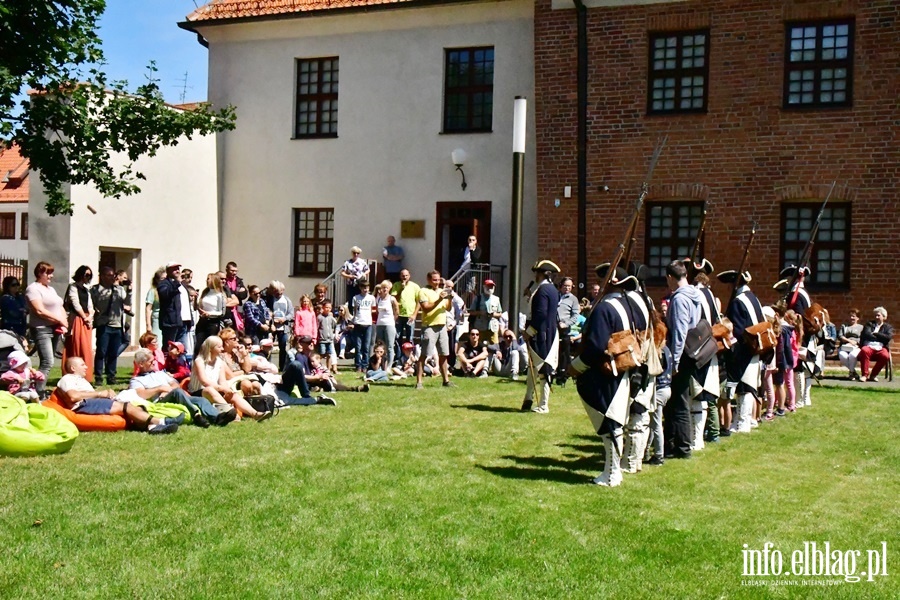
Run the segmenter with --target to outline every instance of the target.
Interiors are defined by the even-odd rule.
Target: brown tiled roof
[[[16,145],[8,146],[0,141],[0,203],[6,203],[29,202],[29,185],[28,181],[29,171],[29,165],[28,160],[22,157]]]
[[[213,0],[191,13],[185,18],[189,22],[218,21],[259,17],[286,15],[309,12],[395,4],[414,2],[417,0]]]

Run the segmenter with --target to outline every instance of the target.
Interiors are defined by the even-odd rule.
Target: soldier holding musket
[[[723,283],[735,285],[733,296],[726,311],[726,317],[731,321],[736,342],[731,349],[731,359],[729,364],[727,389],[733,390],[737,400],[737,414],[730,431],[737,433],[749,433],[752,427],[754,403],[759,396],[760,376],[760,358],[753,351],[743,335],[747,328],[764,321],[761,303],[749,287],[752,277],[749,271],[736,271],[732,270],[719,273],[716,278]]]
[[[548,413],[551,388],[551,379],[558,362],[559,335],[558,324],[558,307],[560,295],[552,281],[553,276],[560,272],[559,266],[548,260],[539,260],[532,268],[534,275],[534,284],[528,287],[534,289],[530,293],[530,318],[527,323],[524,337],[528,345],[529,363],[526,394],[522,406],[523,411],[530,410],[537,413]],[[538,405],[533,406],[535,394],[539,395]]]
[[[605,449],[604,471],[592,481],[596,484],[611,487],[619,486],[622,481],[621,461],[623,448],[623,428],[627,421],[630,407],[631,371],[617,369],[615,361],[608,352],[610,341],[614,334],[646,328],[646,323],[635,322],[635,318],[641,314],[627,297],[627,292],[637,290],[638,282],[633,276],[629,276],[624,268],[616,267],[609,277],[608,287],[610,292],[594,306],[582,331],[583,335],[580,355],[570,365],[569,374],[576,379],[577,390],[593,427],[603,441]],[[597,267],[598,276],[606,277],[611,266],[607,263]]]

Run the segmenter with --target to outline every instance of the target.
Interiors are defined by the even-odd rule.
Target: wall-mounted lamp
[[[458,148],[451,152],[451,159],[456,168],[456,170],[460,172],[462,176],[462,182],[461,186],[462,190],[466,190],[467,186],[463,169],[467,156],[466,152],[462,149]]]

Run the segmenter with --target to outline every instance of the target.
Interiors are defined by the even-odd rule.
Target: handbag
[[[686,356],[692,360],[698,368],[706,366],[716,354],[718,349],[710,324],[705,319],[701,319],[696,326],[688,330],[686,333],[682,356]]]
[[[764,321],[755,325],[746,328],[743,335],[745,341],[755,355],[760,355],[777,346],[777,339],[771,322]]]
[[[276,397],[269,395],[254,395],[252,396],[247,396],[244,398],[253,408],[256,412],[272,412],[273,414],[277,414],[276,401]]]
[[[642,364],[641,347],[634,333],[630,330],[625,330],[612,333],[608,342],[606,353],[610,360],[608,370],[608,374],[616,375],[637,367]]]

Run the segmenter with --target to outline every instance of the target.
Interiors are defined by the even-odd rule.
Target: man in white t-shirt
[[[153,417],[140,406],[118,400],[113,390],[96,390],[85,378],[87,366],[81,357],[70,357],[64,366],[66,374],[58,382],[57,389],[62,392],[60,399],[69,409],[78,414],[97,415],[115,415],[122,416],[132,426],[145,427],[149,434],[162,434],[175,433],[178,429],[178,425],[184,421],[184,416],[161,418]]]
[[[376,298],[369,293],[369,284],[367,280],[359,280],[358,284],[360,292],[351,299],[350,308],[353,318],[353,337],[356,353],[355,364],[357,372],[364,372],[367,368],[372,335],[373,311],[376,305]]]

